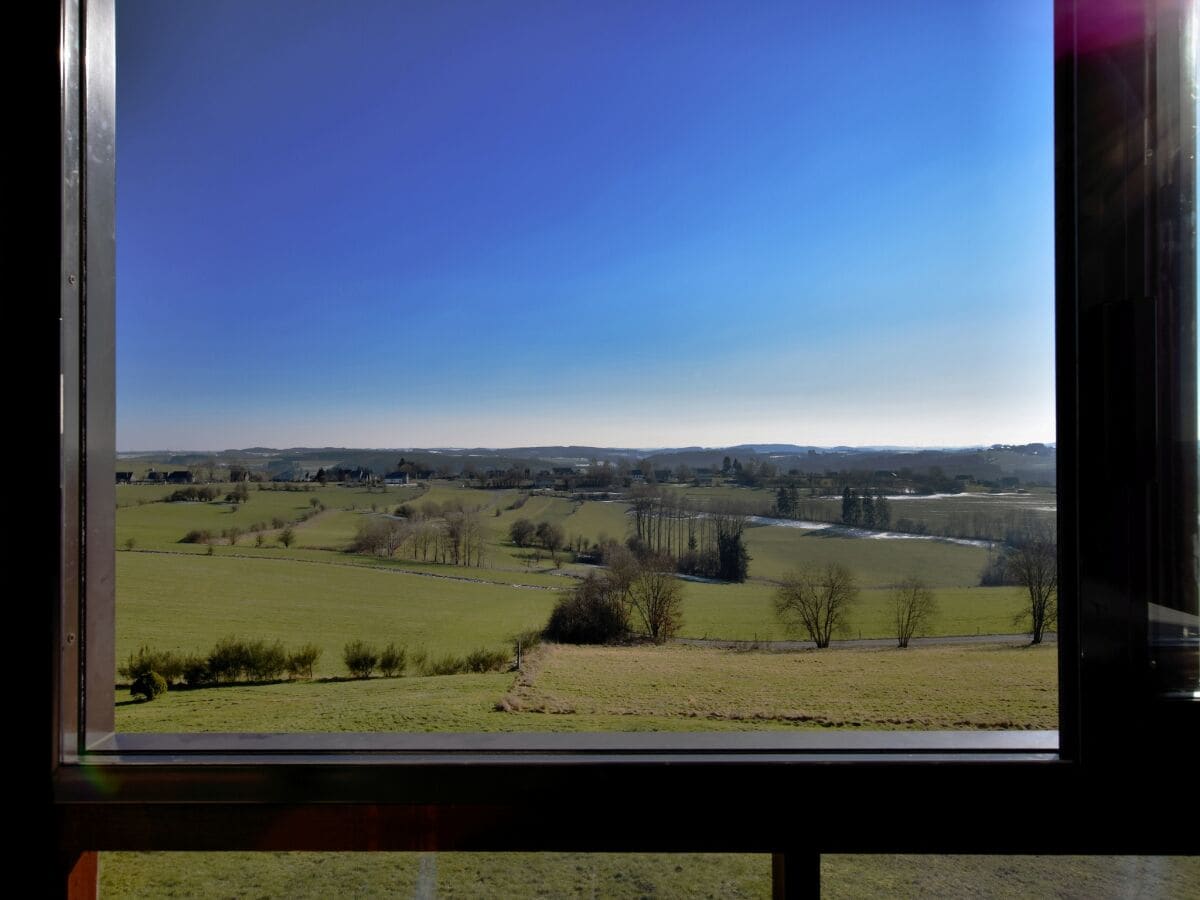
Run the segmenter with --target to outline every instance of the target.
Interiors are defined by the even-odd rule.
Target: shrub
[[[126,665],[119,667],[118,672],[120,676],[132,681],[150,672],[156,672],[165,680],[168,685],[172,685],[184,678],[185,658],[170,651],[153,651],[148,647],[142,646],[135,655],[130,656]]]
[[[295,539],[295,534],[294,529],[289,526],[283,529],[280,533],[278,537],[279,542],[286,548],[290,547]]]
[[[424,674],[428,674],[426,671],[428,660],[428,652],[423,648],[419,648],[411,654],[409,661],[413,670]]]
[[[212,538],[211,532],[207,530],[191,530],[181,539],[180,543],[201,544],[208,544]]]
[[[467,655],[464,661],[466,670],[477,673],[504,671],[510,667],[512,660],[508,653],[503,650],[490,650],[481,648],[473,651]]]
[[[459,674],[468,671],[468,665],[466,659],[451,654],[447,654],[439,658],[431,660],[424,669],[424,674],[434,676]]]
[[[209,667],[209,662],[207,658],[195,655],[190,655],[184,659],[183,668],[183,680],[190,687],[199,687],[213,683],[214,679]]]
[[[379,659],[379,668],[383,676],[389,678],[403,673],[406,663],[406,651],[404,647],[397,648],[394,643],[389,643],[381,653]]]
[[[137,677],[130,689],[131,696],[142,697],[144,701],[152,701],[167,690],[167,684],[164,678],[157,672],[149,671]]]
[[[285,527],[287,523],[283,518],[279,517],[273,517],[271,524],[273,529],[281,529]]]
[[[543,634],[546,639],[563,643],[584,644],[601,644],[616,641],[625,637],[628,631],[628,615],[612,588],[609,579],[592,573],[571,592],[556,603]]]
[[[372,672],[378,664],[379,658],[377,651],[371,646],[359,640],[346,644],[343,653],[343,661],[353,677],[360,678],[369,678]]]
[[[278,679],[286,667],[288,656],[280,640],[270,644],[262,640],[256,640],[246,644],[246,664],[245,671],[248,678],[255,681],[269,681]]]
[[[322,654],[321,648],[309,642],[287,656],[286,667],[290,677],[312,679],[314,666]]]
[[[250,667],[250,649],[244,641],[231,636],[222,639],[213,648],[208,657],[208,667],[212,680],[216,682],[226,682],[240,680]]]

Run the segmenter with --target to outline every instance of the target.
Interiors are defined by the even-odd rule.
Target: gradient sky
[[[1051,5],[1047,0],[876,2],[311,2],[118,0],[118,446],[121,450],[287,446],[727,445],[741,443],[952,445],[1054,440]]]

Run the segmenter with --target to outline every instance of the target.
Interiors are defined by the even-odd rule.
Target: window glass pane
[[[1053,729],[1057,726],[1051,14],[1049,3],[739,5],[730,3],[310,3],[118,2],[117,727],[120,731],[512,731],[854,729]],[[155,672],[172,688],[150,703]]]
[[[764,898],[771,897],[771,859],[769,855],[705,854],[464,853],[113,853],[101,854],[101,896],[107,898],[162,896],[221,898],[237,896],[292,898],[340,896],[406,898],[467,897],[667,897]]]
[[[1165,7],[1160,15],[1157,60],[1160,74],[1155,83],[1160,109],[1178,111],[1178,115],[1158,115],[1157,139],[1164,152],[1159,153],[1155,175],[1162,189],[1161,257],[1162,329],[1160,391],[1162,430],[1167,430],[1162,483],[1170,485],[1169,495],[1160,498],[1162,536],[1159,590],[1148,611],[1153,681],[1162,692],[1176,698],[1200,698],[1200,504],[1198,500],[1197,406],[1196,283],[1197,266],[1196,221],[1196,48],[1194,3],[1175,8]]]

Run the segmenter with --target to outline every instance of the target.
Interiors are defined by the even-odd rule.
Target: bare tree
[[[1052,536],[1045,533],[1035,533],[1021,537],[1012,547],[1005,558],[1005,565],[1009,578],[1027,589],[1027,604],[1014,619],[1015,624],[1029,624],[1032,645],[1042,643],[1044,631],[1056,627],[1057,613],[1057,546]]]
[[[925,627],[937,613],[938,609],[936,598],[923,580],[916,576],[909,576],[893,588],[890,597],[890,604],[899,647],[907,648],[911,637],[919,630]]]
[[[670,567],[670,560],[650,558],[641,567],[629,586],[628,596],[630,605],[655,643],[662,643],[675,635],[682,624],[682,592],[680,584]]]
[[[786,574],[775,596],[774,603],[776,614],[789,633],[804,634],[820,648],[828,647],[833,633],[845,626],[847,613],[858,597],[858,590],[854,576],[844,565],[829,563],[822,567],[810,564]]]

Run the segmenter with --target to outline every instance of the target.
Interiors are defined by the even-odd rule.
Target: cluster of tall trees
[[[829,521],[832,515],[829,504],[825,500],[813,497],[811,493],[806,497],[801,495],[799,486],[794,482],[779,485],[776,491],[774,503],[768,514],[774,517],[818,521]]]
[[[884,530],[889,529],[891,522],[891,504],[879,490],[873,493],[867,488],[861,494],[847,485],[843,490],[842,499],[842,523],[849,526],[869,529]]]
[[[778,469],[776,465],[768,461],[761,461],[751,458],[743,464],[737,457],[731,460],[729,456],[724,456],[721,473],[738,484],[750,487],[758,487],[775,478],[778,474]]]
[[[367,553],[391,557],[400,556],[408,559],[466,566],[483,566],[486,554],[483,527],[478,509],[466,507],[459,503],[438,504],[429,502],[419,508],[401,507],[406,515],[372,516],[360,523],[356,536],[349,548],[350,552]]]
[[[559,526],[544,520],[535,525],[530,519],[521,518],[513,522],[509,531],[510,541],[518,547],[526,547],[536,545],[543,547],[553,553],[566,545],[563,530]]]
[[[629,541],[629,547],[640,556],[652,555],[672,559],[678,572],[736,582],[746,581],[750,559],[743,537],[747,516],[726,506],[703,508],[697,506],[678,493],[647,484],[631,492],[631,505],[634,521],[634,532]]]

